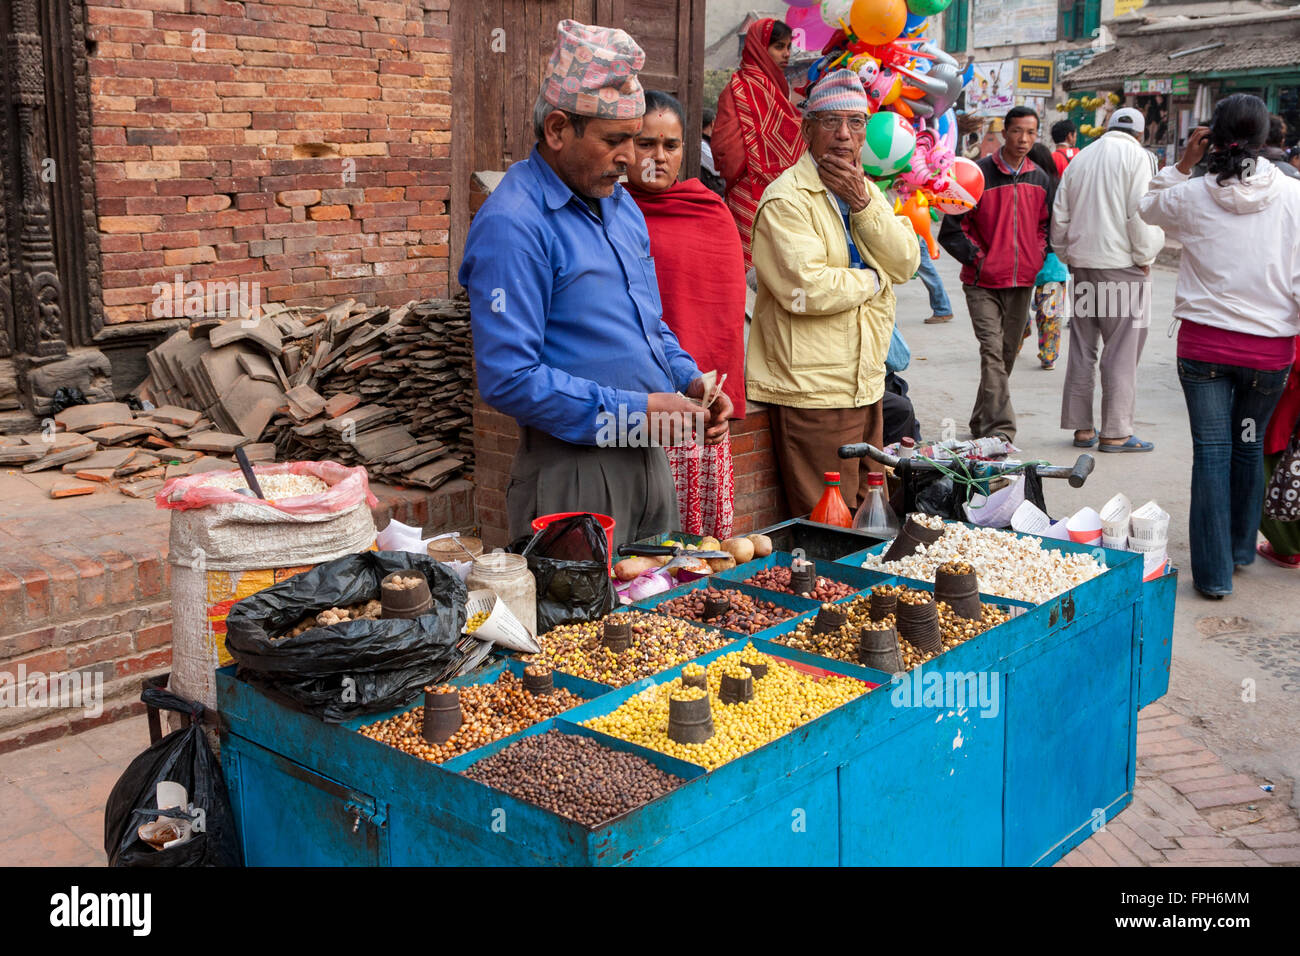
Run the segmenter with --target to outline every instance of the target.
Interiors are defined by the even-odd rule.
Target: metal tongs
[[[623,544],[618,547],[617,552],[620,557],[639,556],[661,557],[672,555],[672,560],[663,567],[668,570],[689,565],[692,560],[724,559],[732,557],[728,552],[709,550],[689,550],[683,546]]]

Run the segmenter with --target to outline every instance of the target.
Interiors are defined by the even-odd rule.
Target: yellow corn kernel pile
[[[682,698],[683,686],[680,678],[658,685],[629,699],[612,713],[586,721],[584,726],[687,761],[712,770],[766,744],[868,691],[866,683],[836,674],[818,679],[795,669],[774,656],[760,655],[769,666],[766,677],[754,681],[754,698],[738,704],[722,704],[719,694],[722,675],[759,654],[752,644],[737,652],[722,656],[709,664],[706,671],[715,733],[707,742],[681,745],[667,736],[669,701],[671,697]]]
[[[474,632],[487,620],[490,615],[490,611],[479,611],[469,616],[465,626],[465,633],[469,634]]]

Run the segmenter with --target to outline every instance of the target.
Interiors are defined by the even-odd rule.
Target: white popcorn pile
[[[933,581],[937,567],[949,561],[965,561],[975,569],[980,592],[1032,603],[1040,604],[1102,573],[1106,569],[1091,554],[1069,553],[1043,548],[1038,540],[995,529],[949,524],[943,535],[932,544],[921,546],[915,554],[890,562],[883,561],[883,552],[868,556],[861,567],[924,581]]]
[[[275,475],[256,475],[265,500],[280,499],[323,493],[328,490],[328,484],[320,478],[309,475],[279,474]],[[218,473],[201,484],[205,486],[212,486],[230,490],[249,487],[241,473],[237,471],[233,473]]]

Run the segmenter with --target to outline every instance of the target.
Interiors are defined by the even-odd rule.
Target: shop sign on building
[[[1017,91],[1026,94],[1038,92],[1049,94],[1053,91],[1053,60],[1041,59],[1019,59],[1019,76],[1017,84]]]
[[[1057,32],[1058,0],[981,0],[971,5],[973,44],[978,48],[1027,43],[1056,41]]]

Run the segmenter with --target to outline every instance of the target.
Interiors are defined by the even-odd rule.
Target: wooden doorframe
[[[524,158],[531,147],[530,115],[537,93],[537,77],[530,76],[531,53],[543,63],[553,44],[555,24],[566,15],[584,22],[620,26],[625,22],[625,0],[504,0],[505,4],[524,11],[513,22],[530,45],[521,54],[508,57],[489,56],[491,24],[505,22],[503,0],[488,0],[481,3],[452,3],[451,12],[453,72],[452,81],[452,178],[450,192],[449,287],[454,289],[474,208],[471,184],[478,147],[486,137],[500,144],[500,166],[508,155],[513,160]],[[659,71],[671,65],[678,79],[678,94],[687,112],[686,151],[683,164],[683,176],[698,176],[700,165],[705,15],[706,0],[680,0],[675,63],[659,65]],[[500,127],[493,126],[495,110],[482,98],[494,71],[509,69],[506,110]]]

